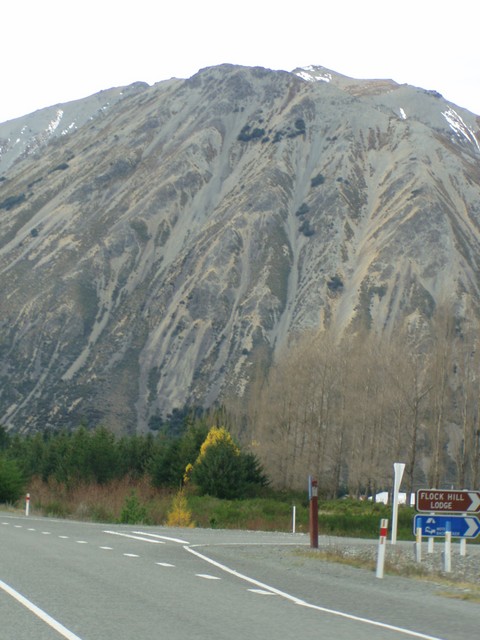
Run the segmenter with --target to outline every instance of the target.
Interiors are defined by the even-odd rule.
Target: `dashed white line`
[[[41,531],[42,535],[51,535],[51,532],[47,531],[42,531],[42,533]]]
[[[77,540],[76,543],[79,544],[88,544],[88,542],[84,540]]]
[[[57,536],[61,539],[69,539],[69,536],[63,535],[62,535]]]
[[[175,567],[175,565],[169,563],[163,562],[156,562],[156,566],[157,565],[164,567]]]
[[[113,550],[113,548],[109,546],[101,546],[100,549],[105,550]]]
[[[131,553],[123,553],[123,556],[128,557],[136,558],[140,557],[139,555]]]
[[[272,592],[260,589],[251,588],[247,589],[247,590],[253,593],[261,595],[266,595],[271,596],[276,595],[272,593]]]
[[[208,574],[194,574],[198,577],[211,580],[220,580],[220,578],[219,577]]]

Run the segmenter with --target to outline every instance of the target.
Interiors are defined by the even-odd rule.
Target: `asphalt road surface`
[[[480,605],[441,597],[434,585],[388,576],[378,580],[373,572],[304,558],[298,551],[309,546],[308,536],[292,534],[92,524],[0,513],[0,640],[193,640],[400,640],[404,638],[421,638],[425,640],[477,640],[480,626]]]

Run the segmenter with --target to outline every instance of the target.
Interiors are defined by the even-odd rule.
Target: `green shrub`
[[[315,177],[311,179],[311,186],[314,187],[318,186],[324,183],[325,181],[325,177],[320,173],[315,176]]]
[[[70,515],[70,511],[67,504],[58,499],[56,500],[52,500],[42,505],[38,505],[41,509],[43,514],[48,517],[66,518]]]
[[[0,457],[0,503],[14,503],[19,499],[24,491],[24,478],[20,470],[15,461],[8,459],[4,457]]]
[[[250,125],[246,124],[242,129],[240,133],[237,138],[240,141],[244,142],[248,142],[252,140],[259,139],[265,135],[265,129],[257,127],[251,129]]]
[[[6,198],[0,202],[0,209],[4,209],[9,211],[16,206],[24,202],[26,198],[25,193],[20,194],[15,196],[10,196]]]
[[[136,494],[133,491],[130,496],[126,498],[120,517],[120,522],[124,524],[131,524],[144,523],[146,524],[148,519],[146,507],[141,504]]]
[[[224,499],[230,499],[240,497],[243,487],[242,469],[241,465],[239,452],[227,442],[223,441],[217,443],[208,447],[202,457],[194,466],[192,476],[192,480],[196,486],[200,489],[201,493]]]
[[[306,215],[309,211],[309,207],[306,203],[302,203],[298,210],[297,210],[295,215],[298,217],[300,217]]]
[[[202,458],[193,466],[192,480],[199,489],[201,493],[222,499],[238,499],[253,495],[258,491],[259,487],[266,486],[267,480],[262,471],[260,464],[254,455],[237,452],[225,442],[220,442],[208,448]]]

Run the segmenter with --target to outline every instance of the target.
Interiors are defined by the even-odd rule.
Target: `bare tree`
[[[426,367],[427,356],[419,342],[413,337],[404,332],[392,341],[390,348],[390,363],[386,370],[391,398],[392,419],[394,424],[392,450],[396,461],[401,462],[405,459],[406,469],[407,497],[409,503],[420,473],[418,462],[422,436],[422,426],[426,411],[427,402],[432,386],[428,379]]]
[[[451,378],[453,370],[453,345],[455,334],[455,322],[451,306],[447,304],[438,306],[432,325],[432,335],[430,352],[429,375],[432,385],[429,427],[431,454],[429,473],[429,482],[431,487],[439,488],[444,470],[447,439],[447,432],[448,414],[451,398]]]

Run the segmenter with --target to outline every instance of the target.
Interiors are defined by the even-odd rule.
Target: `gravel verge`
[[[415,543],[407,543],[403,542],[393,545],[387,541],[385,552],[385,572],[388,573],[390,567],[403,576],[438,578],[457,583],[467,583],[480,587],[480,545],[467,544],[465,556],[460,555],[460,545],[456,542],[451,545],[451,571],[445,571],[444,552],[444,543],[435,542],[433,553],[427,553],[427,542],[422,543],[421,561],[417,562],[416,558]],[[358,560],[366,562],[372,562],[376,566],[378,551],[378,542],[326,537],[319,542],[319,552],[323,552],[346,562]]]

